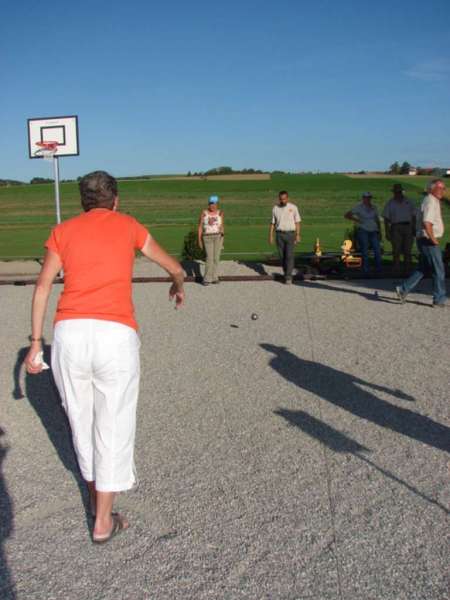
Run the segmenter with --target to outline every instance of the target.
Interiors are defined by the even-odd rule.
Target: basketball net
[[[36,142],[36,145],[39,146],[39,149],[35,151],[34,156],[41,156],[45,160],[52,161],[57,151],[59,143],[55,141],[42,141],[40,142]]]

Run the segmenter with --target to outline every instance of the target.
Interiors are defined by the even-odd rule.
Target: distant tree
[[[411,167],[410,163],[406,161],[404,161],[401,166],[400,169],[400,174],[409,174],[409,171]]]
[[[398,162],[396,160],[389,168],[389,173],[392,174],[399,174],[400,170],[400,167]]]
[[[224,175],[231,174],[233,173],[233,169],[231,167],[227,166],[219,166],[221,167],[214,168],[209,170],[204,173],[206,175]]]
[[[30,180],[30,184],[36,184],[53,183],[54,181],[53,179],[47,178],[36,177]]]
[[[15,185],[23,185],[23,182],[16,180],[4,179],[0,179],[0,186],[7,186],[7,187]]]
[[[192,173],[191,175],[191,171],[188,171],[187,173],[187,177],[191,177]]]

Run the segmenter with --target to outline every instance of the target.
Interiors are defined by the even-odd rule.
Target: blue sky
[[[198,171],[222,165],[244,168],[299,170],[385,169],[395,160],[407,160],[418,165],[450,165],[450,7],[447,0],[409,1],[298,0],[182,1],[88,1],[48,3],[25,0],[3,6],[0,21],[0,178],[27,179],[50,174],[49,163],[27,158],[26,118],[78,114],[80,131],[80,156],[61,159],[61,177],[70,178],[101,167],[117,175]]]

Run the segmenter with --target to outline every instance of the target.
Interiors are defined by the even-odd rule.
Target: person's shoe
[[[435,308],[450,308],[450,304],[448,302],[436,303],[433,302],[432,307]]]
[[[93,544],[103,544],[109,541],[118,534],[125,530],[129,528],[129,524],[126,518],[119,513],[112,513],[112,526],[111,531],[107,534],[101,535],[97,535],[93,534],[92,538]]]
[[[288,285],[292,284],[292,278],[290,277],[285,277],[285,284]]]
[[[204,281],[202,283],[203,286],[209,286],[210,284],[210,282]]]
[[[401,287],[402,286],[396,286],[395,289],[396,294],[397,298],[401,304],[404,304],[406,299],[407,294],[404,293]]]

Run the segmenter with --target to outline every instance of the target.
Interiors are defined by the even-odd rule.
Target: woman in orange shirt
[[[64,270],[64,287],[57,306],[52,353],[52,371],[71,427],[74,446],[81,472],[88,485],[95,522],[93,536],[94,543],[104,543],[129,526],[127,518],[113,511],[114,494],[131,488],[135,484],[134,449],[136,411],[139,383],[139,342],[132,298],[132,276],[135,251],[140,250],[144,255],[164,268],[174,280],[168,295],[180,308],[184,303],[183,272],[179,263],[165,252],[153,239],[145,227],[133,218],[118,212],[119,200],[116,180],[106,172],[96,171],[82,178],[79,186],[84,213],[55,227],[46,243],[46,256],[33,294],[31,347],[24,362],[29,373],[36,374],[42,371],[42,331],[48,300],[53,282],[60,269]]]

